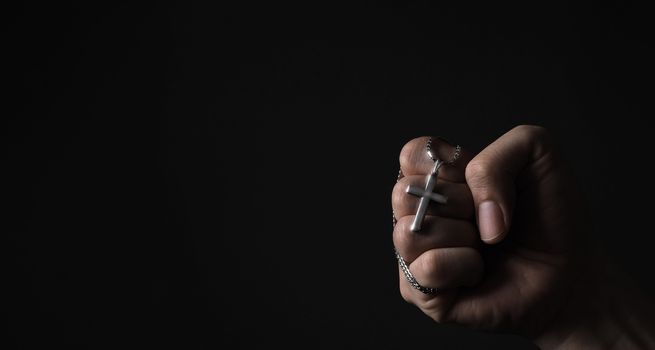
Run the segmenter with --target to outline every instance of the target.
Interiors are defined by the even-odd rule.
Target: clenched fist
[[[589,347],[654,347],[652,318],[644,310],[652,307],[652,302],[635,292],[611,272],[596,250],[586,210],[573,178],[569,173],[545,129],[535,126],[519,126],[508,132],[475,156],[463,149],[458,161],[440,168],[434,192],[448,197],[446,204],[430,203],[420,231],[414,233],[411,228],[420,199],[407,193],[408,186],[425,187],[427,175],[431,173],[434,163],[426,151],[427,137],[414,139],[404,146],[400,155],[401,176],[393,190],[392,205],[397,222],[393,234],[394,245],[417,283],[426,288],[437,288],[437,293],[426,293],[411,285],[400,268],[400,294],[437,322],[451,322],[479,329],[517,333],[529,337],[544,348]],[[435,138],[430,147],[439,159],[447,160],[452,157],[455,147]],[[633,308],[644,311],[627,312],[632,307],[627,300],[640,300],[640,305]]]

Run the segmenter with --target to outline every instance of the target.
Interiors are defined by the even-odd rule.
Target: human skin
[[[408,264],[411,272],[422,286],[439,288],[436,295],[424,294],[410,286],[399,269],[401,296],[439,323],[455,323],[475,329],[515,333],[527,337],[544,349],[603,348],[655,348],[655,308],[651,299],[643,295],[618,273],[603,256],[594,239],[589,215],[575,182],[547,131],[539,126],[519,126],[506,133],[475,156],[463,149],[462,155],[455,163],[441,168],[435,192],[447,195],[450,201],[444,205],[431,203],[421,231],[415,234],[409,228],[418,204],[418,199],[404,192],[408,185],[423,186],[433,164],[426,151],[427,136],[407,142],[400,154],[401,177],[393,190],[392,205],[397,222],[394,228],[393,239],[395,247]],[[432,145],[442,160],[451,159],[455,147],[435,138]]]

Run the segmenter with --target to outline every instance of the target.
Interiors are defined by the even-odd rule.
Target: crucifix
[[[407,186],[406,193],[416,196],[420,198],[419,206],[415,217],[411,227],[411,231],[416,232],[420,231],[422,223],[424,219],[430,201],[434,201],[441,204],[446,204],[448,199],[446,196],[433,192],[436,183],[439,170],[443,162],[437,160],[428,178],[428,180],[424,189],[414,186]]]

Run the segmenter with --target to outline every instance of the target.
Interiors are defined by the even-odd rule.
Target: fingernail
[[[478,223],[481,239],[486,242],[492,242],[505,232],[504,216],[500,207],[495,201],[483,201],[478,208]]]

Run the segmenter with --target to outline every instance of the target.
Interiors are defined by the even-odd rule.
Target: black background
[[[623,3],[600,6],[596,4],[512,6],[465,4],[455,7],[422,2],[261,4],[219,5],[192,3],[77,5],[24,3],[4,10],[5,104],[5,189],[8,262],[6,311],[12,348],[55,346],[103,348],[129,347],[240,348],[301,345],[311,348],[531,348],[530,342],[514,336],[475,332],[451,326],[439,326],[400,298],[391,241],[390,192],[397,174],[399,149],[412,137],[439,134],[476,152],[516,124],[541,124],[551,130],[571,162],[594,213],[595,237],[607,243],[609,253],[646,291],[655,292],[655,285],[647,277],[651,261],[653,190],[651,173],[653,72],[652,10]]]

